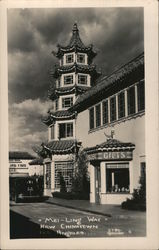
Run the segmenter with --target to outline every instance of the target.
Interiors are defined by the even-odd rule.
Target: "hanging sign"
[[[93,153],[88,155],[88,160],[125,160],[123,159],[131,160],[132,158],[132,151],[120,151],[116,152],[112,151],[113,152],[101,152]]]

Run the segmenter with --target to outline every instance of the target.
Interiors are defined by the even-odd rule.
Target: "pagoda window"
[[[138,111],[143,111],[145,108],[145,94],[144,81],[140,82],[137,86],[137,93],[138,103],[137,101],[138,105]]]
[[[62,138],[73,137],[73,123],[60,123],[59,126],[59,139]]]
[[[108,124],[108,100],[104,101],[102,103],[102,109],[103,113],[102,111],[103,119],[103,125]]]
[[[96,107],[95,105],[96,120],[96,127],[102,126],[101,125],[101,106],[99,103]]]
[[[77,63],[85,64],[85,54],[78,53],[77,56]]]
[[[90,130],[94,128],[94,107],[92,107],[89,111],[89,124]]]
[[[73,75],[65,75],[64,78],[64,85],[69,85],[73,84]]]
[[[66,57],[66,64],[69,64],[74,62],[74,55],[72,54],[67,54]]]
[[[123,117],[125,117],[125,94],[126,93],[122,92],[120,94],[119,92],[118,99],[118,117],[119,119]]]
[[[55,110],[58,110],[58,99],[56,99],[55,102]]]
[[[50,129],[51,131],[51,140],[54,139],[55,139],[55,126],[53,124]]]
[[[68,97],[66,98],[62,98],[62,108],[68,108],[72,106],[73,104],[73,97]]]
[[[78,84],[85,85],[87,85],[87,75],[82,74],[78,74]]]
[[[112,96],[114,97],[110,98],[110,120],[111,122],[116,120],[116,96]]]
[[[135,87],[134,86],[132,87],[127,90],[127,94],[128,106],[128,115],[134,114],[135,112]]]

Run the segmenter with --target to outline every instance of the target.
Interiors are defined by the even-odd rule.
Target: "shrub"
[[[126,201],[121,204],[122,208],[125,209],[135,210],[146,211],[146,177],[145,172],[142,178],[140,178],[140,188],[138,189],[134,189],[134,191],[131,199],[127,199]]]

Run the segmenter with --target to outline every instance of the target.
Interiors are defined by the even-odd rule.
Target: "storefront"
[[[88,156],[90,171],[90,203],[109,204],[119,204],[127,198],[131,197],[133,190],[133,150],[135,149],[135,145],[131,143],[126,143],[113,139],[108,139],[107,141],[99,145],[94,146],[96,147],[86,148]]]

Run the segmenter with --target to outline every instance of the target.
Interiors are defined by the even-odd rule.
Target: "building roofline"
[[[88,90],[77,99],[75,103],[70,109],[75,111],[80,112],[103,99],[103,93],[104,95],[107,90],[107,92],[114,88],[114,85],[120,82],[120,85],[123,80],[124,82],[124,78],[128,77],[133,71],[137,71],[140,67],[142,67],[142,71],[137,72],[141,75],[145,74],[144,73],[144,51],[137,56],[123,65],[119,68],[111,73],[110,75],[104,77],[97,82],[95,86],[94,86]],[[119,84],[118,84],[118,88],[119,88]],[[141,76],[138,77],[141,78]]]

